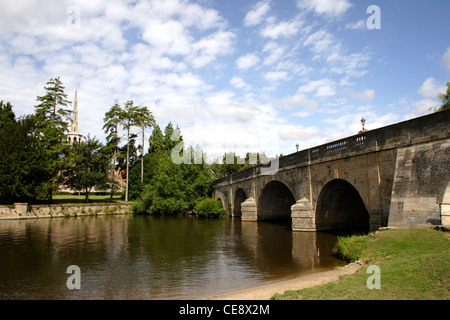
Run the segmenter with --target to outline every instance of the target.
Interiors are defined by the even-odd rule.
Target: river
[[[197,219],[193,217],[166,217],[118,215],[111,216],[0,221],[0,299],[175,299],[195,299],[228,291],[236,290],[332,269],[345,263],[331,255],[331,251],[336,241],[336,235],[316,232],[292,232],[287,226],[264,222],[243,222],[238,218],[212,219]],[[67,280],[79,275],[73,283],[79,280],[80,289],[68,289]],[[67,272],[67,268],[72,265],[79,266],[79,274]]]

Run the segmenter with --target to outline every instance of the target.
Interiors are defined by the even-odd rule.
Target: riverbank
[[[273,299],[345,300],[450,300],[450,233],[444,228],[422,228],[420,229],[391,229],[374,232],[367,236],[353,236],[345,244],[349,252],[358,252],[354,257],[362,260],[363,266],[351,275],[340,277],[338,281],[307,288],[288,289],[282,294],[275,295]],[[373,288],[377,283],[379,287]]]
[[[0,220],[19,219],[32,219],[45,218],[68,217],[87,216],[121,214],[132,214],[132,204],[124,203],[103,203],[67,204],[36,205],[32,205],[25,203],[16,203],[11,206],[0,206]]]
[[[299,290],[313,287],[335,281],[338,281],[341,276],[353,274],[362,266],[357,263],[352,263],[342,267],[332,270],[314,273],[287,280],[279,281],[272,283],[230,292],[228,292],[202,298],[201,300],[269,300],[276,294],[280,294],[288,290]]]
[[[216,295],[203,298],[207,300],[294,300],[299,299],[322,300],[381,300],[385,299],[396,300],[450,300],[450,234],[446,228],[423,228],[419,229],[392,229],[374,232],[367,236],[352,236],[343,243],[348,254],[358,261],[330,271],[316,273],[293,279]],[[379,268],[378,279],[374,279],[375,273],[368,269],[371,265]],[[370,289],[368,283],[374,285],[377,280],[381,289],[374,288]]]

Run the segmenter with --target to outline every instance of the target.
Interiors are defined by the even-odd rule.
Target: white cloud
[[[264,60],[263,64],[266,65],[270,65],[275,63],[279,61],[282,57],[285,52],[285,49],[281,46],[274,42],[270,42],[265,45],[262,52],[269,52],[269,54]]]
[[[235,38],[235,33],[228,31],[218,31],[201,39],[197,42],[192,45],[193,53],[192,51],[189,59],[195,68],[202,67],[210,63],[215,60],[217,56],[229,54],[233,51],[233,42]]]
[[[366,28],[366,21],[364,20],[359,20],[359,21],[352,23],[347,23],[345,27],[346,29],[355,30],[365,30]]]
[[[267,81],[274,82],[282,81],[286,81],[290,79],[290,76],[288,72],[286,71],[268,71],[264,76],[264,77]]]
[[[159,123],[163,125],[169,121],[181,126],[183,136],[195,138],[194,123],[203,121],[205,129],[205,146],[213,148],[225,143],[227,147],[252,145],[253,149],[263,150],[267,141],[276,146],[275,137],[294,151],[295,147],[291,140],[305,139],[302,145],[333,139],[338,135],[353,134],[359,129],[361,114],[352,117],[352,111],[363,112],[371,126],[379,123],[373,112],[378,106],[367,105],[375,96],[375,89],[354,89],[350,78],[365,75],[371,54],[352,41],[350,51],[343,37],[349,33],[338,34],[336,30],[362,28],[364,20],[349,23],[343,19],[330,19],[348,12],[350,1],[307,0],[298,2],[299,12],[286,12],[285,6],[269,0],[259,0],[247,13],[241,25],[233,25],[234,19],[226,21],[219,11],[209,8],[217,4],[213,1],[169,0],[77,0],[56,1],[21,0],[1,3],[0,16],[0,98],[12,102],[17,114],[32,113],[36,96],[44,94],[45,83],[51,78],[61,76],[70,100],[78,87],[80,126],[83,132],[102,138],[102,117],[117,98],[121,103],[132,98],[136,104],[149,106]],[[414,111],[426,112],[437,101],[436,92],[441,86],[433,77],[425,81],[419,90],[419,101],[413,101],[401,106]],[[68,25],[72,5],[80,9],[79,27]],[[319,113],[330,117],[327,129],[316,130],[324,123],[315,117]],[[443,66],[450,72],[450,47],[443,56]],[[308,11],[330,22],[310,21]],[[349,106],[351,98],[357,98],[362,105]],[[314,127],[307,123],[314,120]],[[336,124],[336,116],[341,117]]]
[[[276,65],[275,69],[280,70],[284,70],[288,71],[292,74],[298,76],[304,76],[312,72],[314,68],[310,67],[309,67],[304,64],[297,63],[291,60],[285,60],[280,62]]]
[[[299,90],[296,94],[287,96],[282,99],[278,99],[273,102],[281,107],[289,109],[293,108],[297,109],[300,108],[304,108],[308,113],[308,115],[317,108],[318,102],[314,100],[309,99],[306,95]],[[296,116],[305,116],[305,111],[295,113]]]
[[[275,22],[275,19],[273,17],[268,19],[266,26],[262,29],[260,33],[263,37],[267,37],[273,39],[284,38],[292,36],[298,33],[303,24],[303,22],[298,18],[294,18],[293,20],[287,21]]]
[[[305,46],[312,46],[312,51],[317,54],[321,54],[325,52],[325,53],[331,50],[332,48],[337,46],[337,45],[332,34],[329,33],[322,29],[308,36],[304,43]]]
[[[323,136],[323,134],[318,127],[315,126],[305,127],[293,125],[286,125],[281,128],[280,131],[279,137],[283,140],[303,141],[312,138],[316,138],[322,136]]]
[[[349,89],[347,90],[351,96],[359,100],[364,101],[370,101],[374,99],[375,94],[375,90],[373,89],[367,89],[362,92],[357,92],[351,89]]]
[[[419,89],[418,92],[421,96],[421,97],[426,99],[427,98],[436,99],[439,93],[444,91],[445,90],[445,86],[441,85],[439,85],[435,79],[431,77],[427,78]]]
[[[190,45],[191,39],[181,22],[172,20],[166,21],[152,19],[147,22],[147,24],[142,36],[143,39],[158,50],[162,51],[169,55],[186,55],[190,53]]]
[[[372,111],[364,110],[361,112],[355,112],[353,107],[350,113],[345,113],[338,117],[328,118],[324,119],[323,122],[329,124],[324,131],[328,138],[328,142],[357,134],[362,128],[361,119],[363,115],[366,121],[365,126],[366,129],[371,130],[385,126],[396,122],[397,121],[401,120],[399,115],[391,113],[380,115]]]
[[[411,118],[426,114],[428,113],[435,108],[437,108],[440,104],[437,100],[429,98],[425,98],[427,99],[423,99],[413,102],[411,105],[413,113],[410,116]]]
[[[296,112],[292,114],[292,116],[299,117],[299,118],[303,118],[311,115],[313,113],[309,111],[303,111],[305,110],[297,112]]]
[[[327,97],[332,96],[336,94],[336,86],[332,80],[328,78],[324,79],[312,81],[300,87],[298,91],[304,93],[310,93],[315,92],[315,96],[318,97]]]
[[[298,0],[297,4],[299,8],[315,11],[317,14],[322,14],[334,16],[335,15],[340,15],[346,12],[352,5],[348,0]]]
[[[244,19],[244,25],[247,26],[252,26],[260,24],[263,21],[267,14],[270,9],[270,1],[261,1],[255,5],[252,9],[252,10],[247,13]]]
[[[236,64],[237,68],[243,70],[253,67],[258,64],[258,63],[260,59],[255,53],[250,53],[239,57],[236,61]]]
[[[439,84],[433,77],[428,77],[423,83],[421,87],[417,91],[421,97],[421,99],[408,103],[408,108],[411,112],[406,115],[408,119],[409,118],[420,116],[428,113],[435,108],[439,107],[441,103],[437,98],[439,94],[446,91],[446,85]]]
[[[315,53],[314,60],[322,60],[328,63],[328,70],[333,73],[340,74],[345,76],[342,84],[347,85],[350,77],[360,77],[366,74],[367,72],[366,68],[371,56],[369,52],[357,53],[347,53],[341,41],[337,40],[332,34],[322,29],[308,36],[304,43],[305,46],[310,47],[312,52]]]
[[[251,88],[251,86],[245,82],[243,78],[235,76],[232,76],[234,77],[230,80],[230,84],[237,88],[245,90],[250,90]]]

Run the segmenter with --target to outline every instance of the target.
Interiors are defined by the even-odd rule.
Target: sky
[[[439,105],[438,94],[445,91],[450,75],[450,26],[447,15],[450,10],[450,1],[350,0],[151,0],[65,0],[0,0],[0,100],[11,102],[17,116],[33,113],[37,97],[45,94],[44,86],[49,79],[60,77],[71,102],[77,89],[80,133],[105,141],[105,135],[102,129],[104,115],[117,100],[122,104],[131,99],[136,105],[147,106],[162,129],[170,122],[181,129],[181,133],[187,144],[199,145],[213,158],[231,150],[239,154],[264,151],[268,156],[295,153],[297,142],[301,150],[356,134],[361,128],[361,117],[366,119],[366,130],[374,129],[430,113],[430,109]]]

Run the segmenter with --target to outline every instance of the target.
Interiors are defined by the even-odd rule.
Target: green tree
[[[47,82],[47,86],[45,87],[46,93],[44,96],[38,96],[37,101],[41,103],[36,106],[36,115],[43,118],[42,120],[46,122],[50,120],[54,125],[54,126],[62,129],[67,132],[68,128],[71,114],[72,111],[67,108],[71,105],[71,101],[67,100],[67,95],[64,91],[65,88],[62,83],[59,77],[57,78],[51,79]]]
[[[186,213],[189,209],[189,205],[186,200],[186,196],[183,190],[185,183],[180,167],[172,163],[169,155],[163,154],[157,158],[156,164],[158,169],[157,172],[153,177],[150,183],[145,186],[141,196],[135,203],[134,210],[139,213],[146,213],[158,215],[176,215]]]
[[[129,180],[130,170],[132,167],[130,158],[134,153],[134,143],[137,136],[132,131],[133,126],[142,129],[142,145],[140,146],[141,154],[141,185],[143,182],[144,155],[145,129],[149,127],[154,126],[155,122],[152,113],[145,107],[136,106],[133,100],[127,100],[122,108],[117,101],[111,109],[105,114],[103,130],[108,134],[107,140],[112,149],[115,153],[114,159],[117,159],[118,163],[118,167],[124,168],[126,184],[125,195],[125,201],[128,201],[129,197]],[[126,148],[125,159],[121,155],[122,148],[118,148],[119,139],[118,130],[119,125],[126,133]]]
[[[149,139],[149,145],[148,152],[144,155],[143,160],[144,165],[146,169],[143,175],[143,184],[139,183],[140,177],[142,177],[142,172],[141,168],[142,164],[138,163],[130,169],[130,175],[129,198],[134,200],[138,198],[141,194],[143,190],[143,185],[150,183],[154,175],[158,169],[158,165],[159,157],[167,153],[164,152],[164,135],[161,130],[159,125],[155,123],[153,127],[152,133]]]
[[[75,190],[83,190],[85,193],[85,199],[87,203],[89,200],[89,194],[93,187],[104,189],[108,183],[109,159],[109,154],[105,147],[97,139],[88,137],[87,140],[73,145],[70,150],[70,165],[63,171],[66,178],[66,184],[71,188]]]
[[[16,121],[14,112],[12,110],[12,106],[8,101],[6,104],[2,101],[0,101],[0,129],[2,125],[3,126],[13,123]]]
[[[50,178],[42,184],[41,193],[41,197],[51,201],[54,192],[58,189],[58,185],[62,180],[60,174],[64,168],[66,159],[63,157],[67,151],[68,145],[66,139],[66,134],[68,130],[71,112],[68,108],[71,103],[67,98],[60,77],[54,79],[50,79],[45,87],[46,93],[44,96],[38,96],[37,100],[39,104],[35,106],[35,112],[34,116],[36,120],[35,125],[35,133],[41,148],[46,151],[48,160],[46,164],[48,171],[52,173]]]
[[[170,154],[175,146],[182,141],[182,138],[180,134],[180,130],[178,127],[174,129],[172,124],[170,121],[166,126],[164,132],[164,140],[163,138],[164,146],[164,151],[169,154]]]
[[[436,111],[442,111],[450,109],[450,81],[448,82],[447,83],[447,90],[445,94],[443,93],[439,94],[438,97],[442,104]]]
[[[152,163],[152,176],[146,176],[145,185],[141,194],[134,206],[134,212],[164,215],[176,215],[185,214],[193,211],[198,201],[210,195],[214,179],[207,165],[203,160],[196,164],[192,162],[187,164],[183,163],[179,164],[175,164],[172,160],[170,147],[181,142],[170,139],[174,132],[172,124],[170,122],[166,128],[164,137],[161,139],[160,131],[156,130],[156,125],[152,137],[153,141],[150,145],[151,150],[161,150],[160,146],[164,146],[164,152],[160,151],[149,152],[146,156]],[[192,155],[196,153],[202,154],[202,149],[198,146],[195,148],[189,147],[184,150],[180,151],[182,157],[184,153]],[[177,137],[182,141],[181,136]],[[159,143],[163,140],[163,144]]]
[[[131,99],[125,102],[125,103],[120,116],[120,123],[126,132],[127,149],[126,156],[126,181],[125,200],[127,203],[129,192],[129,181],[130,159],[130,147],[131,137],[130,133],[132,127],[136,125],[136,115],[140,107],[134,105],[134,103]]]
[[[141,154],[140,159],[141,157],[141,184],[143,184],[144,174],[144,155],[145,133],[145,129],[151,127],[155,126],[155,120],[152,114],[148,109],[148,108],[144,106],[145,107],[139,107],[136,111],[135,117],[134,121],[136,126],[142,129],[142,145],[140,146]]]
[[[164,135],[160,128],[159,124],[155,124],[151,135],[149,139],[149,145],[148,154],[160,154],[164,152]]]
[[[136,146],[136,142],[137,134],[130,134],[129,144],[125,144],[118,148],[117,156],[116,161],[117,159],[116,169],[121,175],[123,179],[126,179],[127,157],[127,148],[128,150],[128,165],[130,169],[130,173],[135,167],[135,166],[139,165],[138,150]]]
[[[103,130],[107,135],[106,139],[107,141],[107,149],[110,153],[112,157],[112,160],[110,172],[110,179],[111,177],[110,188],[111,192],[110,194],[110,198],[112,201],[116,185],[114,179],[116,168],[116,162],[118,150],[120,139],[118,132],[118,128],[120,121],[122,110],[117,100],[116,100],[114,105],[112,106],[110,110],[105,113]]]
[[[51,176],[47,169],[47,154],[38,143],[35,135],[36,123],[36,118],[32,116],[26,116],[16,120],[11,104],[0,101],[0,198],[2,203],[27,202],[33,202],[37,200],[42,186]]]

